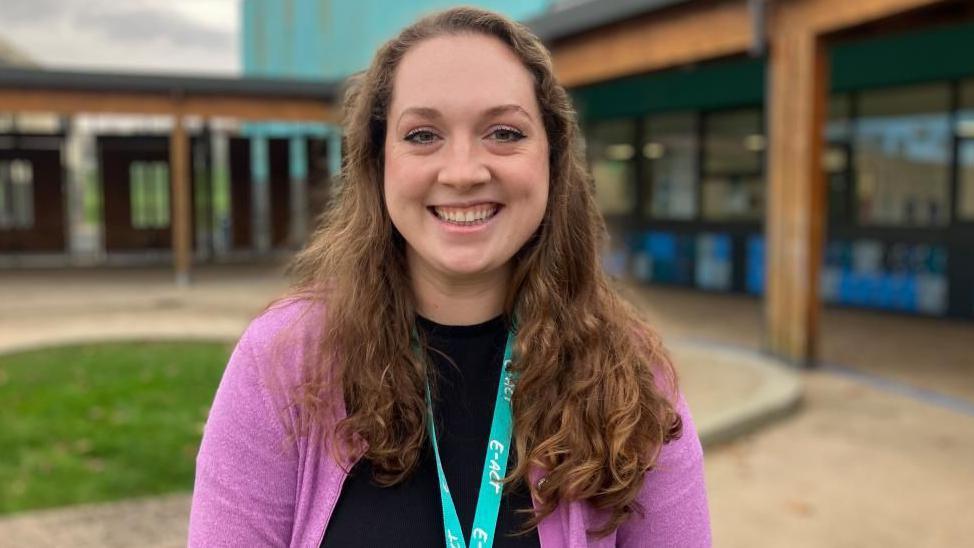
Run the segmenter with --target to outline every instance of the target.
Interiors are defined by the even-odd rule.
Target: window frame
[[[768,188],[767,171],[767,155],[768,135],[766,121],[766,114],[764,105],[741,105],[732,107],[699,111],[700,115],[699,126],[699,153],[697,169],[698,170],[697,213],[696,219],[700,222],[711,224],[720,224],[741,225],[754,224],[763,225],[767,216],[767,192]],[[757,129],[764,140],[764,148],[758,153],[758,169],[752,172],[748,171],[734,172],[711,172],[707,166],[707,148],[706,144],[708,119],[716,115],[732,112],[754,110],[758,113]],[[718,218],[706,217],[704,209],[704,196],[706,192],[705,186],[716,184],[715,177],[726,177],[755,178],[759,180],[763,186],[764,203],[761,209],[761,213],[756,218],[735,216]]]

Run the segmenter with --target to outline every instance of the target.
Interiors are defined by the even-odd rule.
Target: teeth
[[[434,211],[439,218],[450,222],[464,224],[481,222],[491,217],[496,213],[497,209],[496,205],[482,205],[469,208],[455,208],[435,207]]]

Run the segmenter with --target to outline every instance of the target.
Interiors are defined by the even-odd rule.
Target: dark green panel
[[[652,112],[688,109],[713,109],[762,103],[764,95],[764,59],[736,59],[658,72],[615,80],[572,90],[573,99],[583,119],[600,119],[640,115]]]
[[[848,91],[861,88],[898,85],[934,80],[942,80],[965,77],[974,75],[974,22],[960,25],[932,28],[889,36],[839,44],[831,47],[832,79],[832,90],[837,91]]]

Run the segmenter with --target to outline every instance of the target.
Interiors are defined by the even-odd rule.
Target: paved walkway
[[[820,360],[825,363],[881,377],[923,390],[934,392],[974,404],[974,322],[827,307],[822,313]],[[697,341],[705,341],[760,351],[763,347],[763,312],[760,301],[750,296],[707,293],[683,289],[652,287],[641,287],[628,293],[661,329],[665,337],[688,338]]]
[[[675,356],[685,391],[706,444],[738,438],[708,451],[707,469],[717,546],[954,546],[974,533],[965,520],[949,520],[962,491],[974,478],[974,418],[830,373],[799,374],[760,355],[761,309],[754,299],[640,287],[629,294],[661,330]],[[234,338],[267,301],[286,290],[279,268],[234,266],[201,269],[192,288],[175,288],[165,270],[0,271],[0,353],[65,342],[137,338]],[[971,355],[970,325],[830,311],[826,315],[825,358],[961,399],[974,395],[961,354]],[[0,546],[176,546],[184,544],[189,495],[181,494],[164,497],[32,512],[0,519]],[[925,510],[899,502],[901,490],[891,478],[928,485]],[[862,336],[878,327],[891,341],[906,340],[901,333],[908,332],[913,343],[907,351],[881,353],[885,346]],[[795,408],[802,382],[806,383],[805,403],[798,417],[747,435],[752,428]],[[943,522],[936,537],[918,536],[915,524],[924,519]],[[877,519],[863,521],[853,506],[868,501]],[[905,527],[886,527],[885,519],[898,519]],[[956,341],[955,329],[969,336]]]

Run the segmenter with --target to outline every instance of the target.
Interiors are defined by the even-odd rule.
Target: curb
[[[54,337],[13,344],[0,344],[0,356],[5,356],[57,347],[86,345],[93,344],[176,342],[206,342],[232,344],[240,338],[240,333],[235,334],[225,333],[151,333],[147,332],[125,333],[105,332],[76,336]]]
[[[699,437],[703,446],[708,447],[728,442],[789,416],[800,408],[803,394],[803,385],[798,371],[768,356],[758,352],[722,344],[697,341],[679,340],[673,345],[704,353],[714,353],[733,358],[733,366],[745,369],[760,381],[755,391],[724,409],[719,414],[700,418],[696,423]]]

